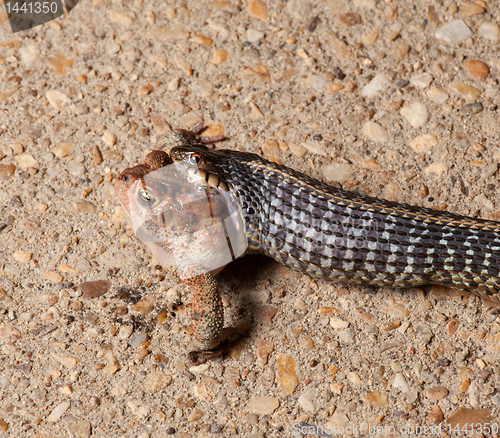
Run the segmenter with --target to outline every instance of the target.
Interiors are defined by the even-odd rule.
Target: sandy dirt
[[[208,135],[225,134],[228,139],[218,147],[254,152],[346,189],[378,197],[489,219],[500,219],[498,194],[500,150],[498,75],[500,66],[500,6],[494,1],[365,0],[213,1],[83,0],[70,14],[31,30],[12,34],[5,12],[0,17],[0,428],[6,437],[177,437],[241,436],[249,438],[287,436],[500,436],[500,328],[497,308],[480,298],[440,287],[399,289],[349,286],[313,280],[264,257],[248,256],[227,267],[219,276],[228,324],[252,320],[249,336],[235,343],[226,358],[193,368],[185,354],[192,346],[189,323],[190,295],[184,285],[168,277],[135,238],[114,192],[113,178],[161,145],[161,136],[170,128],[189,128],[204,120]]]

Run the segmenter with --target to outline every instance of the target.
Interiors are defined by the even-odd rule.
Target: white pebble
[[[309,390],[302,394],[298,399],[298,403],[302,408],[305,412],[314,413],[317,409],[315,402],[316,398],[316,391],[314,390]]]
[[[427,123],[428,119],[428,113],[427,109],[425,105],[419,102],[415,102],[413,103],[405,104],[400,111],[401,114],[413,128],[417,129],[423,126]]]
[[[489,40],[495,42],[499,42],[500,40],[500,28],[496,23],[490,22],[484,22],[479,26],[478,31],[478,36]]]
[[[55,407],[47,418],[47,421],[53,422],[57,422],[64,414],[69,407],[71,403],[66,401],[61,403]]]
[[[322,167],[322,171],[324,176],[327,180],[334,182],[343,182],[347,181],[350,177],[352,173],[352,165],[349,164],[333,163]]]
[[[428,73],[423,73],[419,74],[414,74],[410,79],[410,84],[418,88],[427,88],[430,84],[432,81],[432,76]]]
[[[473,34],[469,27],[465,23],[463,20],[458,19],[450,22],[446,23],[437,30],[435,34],[435,37],[448,43],[453,43],[457,41],[464,40],[472,36]]]
[[[394,380],[393,385],[395,388],[400,389],[401,392],[405,393],[409,393],[410,391],[410,387],[401,373],[397,373],[395,376]]]
[[[385,75],[381,73],[373,77],[370,82],[363,87],[361,94],[366,97],[371,98],[376,96],[387,89],[389,85],[389,81]]]
[[[371,121],[367,121],[363,126],[362,132],[364,136],[365,136],[370,140],[377,143],[387,143],[389,137],[388,133],[386,129],[380,125]]]

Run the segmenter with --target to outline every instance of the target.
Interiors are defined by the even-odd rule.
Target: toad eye
[[[148,192],[142,189],[141,188],[138,192],[138,199],[141,204],[146,207],[152,207],[157,201],[155,197],[154,197]]]

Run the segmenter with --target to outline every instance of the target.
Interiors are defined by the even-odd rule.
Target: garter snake
[[[323,279],[354,283],[365,283],[395,287],[406,287],[429,284],[435,284],[473,292],[500,303],[500,223],[467,217],[437,210],[392,202],[335,188],[282,165],[272,163],[255,154],[228,150],[209,150],[206,146],[187,141],[179,137],[171,142],[170,160],[175,161],[187,161],[197,166],[199,178],[209,186],[232,191],[242,210],[250,252],[265,254],[293,269]]]

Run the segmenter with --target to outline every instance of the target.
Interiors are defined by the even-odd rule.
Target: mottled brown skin
[[[223,340],[240,331],[232,328],[223,329],[223,308],[216,281],[213,277],[214,272],[210,273],[205,271],[198,265],[190,264],[186,266],[179,266],[176,271],[169,267],[170,273],[177,276],[190,287],[192,294],[191,322],[197,346],[201,351],[194,351],[189,354],[190,359],[195,363],[199,363],[211,357],[219,355],[219,352],[212,352],[208,350],[215,350]],[[136,207],[135,200],[130,194],[131,187],[139,181],[142,188],[147,190],[144,177],[150,173],[172,163],[168,154],[160,149],[147,155],[143,163],[124,170],[115,180],[115,188],[121,203],[129,216],[133,215]],[[185,142],[183,133],[174,132],[165,140],[169,146]],[[197,211],[192,211],[193,215],[197,215]],[[211,242],[205,242],[208,248]],[[212,239],[217,237],[211,236]]]

